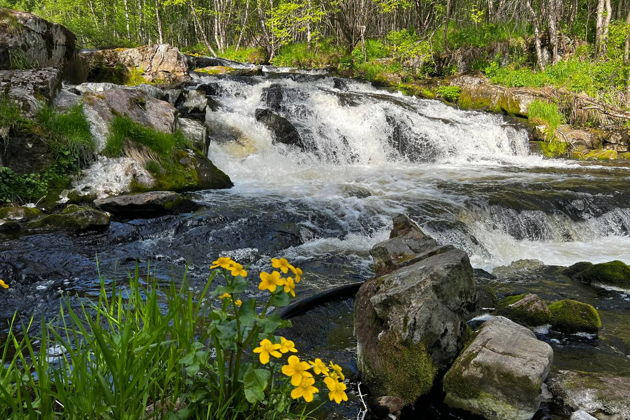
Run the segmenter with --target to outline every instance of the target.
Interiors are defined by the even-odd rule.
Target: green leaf
[[[265,369],[249,369],[244,376],[243,380],[245,396],[248,402],[253,403],[259,402],[264,400],[264,391],[268,384],[271,375],[269,371]]]
[[[271,297],[270,302],[271,305],[275,307],[282,307],[287,306],[290,302],[290,297],[287,293],[281,292],[276,294],[275,294]]]

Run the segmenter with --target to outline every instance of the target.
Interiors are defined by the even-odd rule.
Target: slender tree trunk
[[[531,0],[526,0],[526,6],[532,18],[534,33],[535,46],[536,56],[537,65],[540,70],[544,70],[544,66],[542,49],[541,45],[540,32],[538,20],[538,17],[531,4]]]
[[[163,44],[164,42],[163,29],[160,12],[159,7],[159,0],[155,0],[155,9],[156,21],[158,33],[158,38],[159,44]]]
[[[630,32],[627,36],[625,44],[624,53],[624,64],[628,65],[629,63],[630,65]],[[626,24],[629,28],[630,26],[630,11],[629,9],[626,20]],[[629,79],[628,87],[630,87],[630,81]],[[629,73],[629,78],[630,76],[630,70]]]
[[[128,4],[128,0],[124,0],[124,4],[125,20],[126,32],[128,40],[132,39],[131,38],[130,23],[129,9]]]
[[[548,10],[547,14],[548,16],[549,34],[552,57],[551,61],[553,65],[559,61],[558,33],[558,29],[557,27],[559,19],[559,7],[558,0],[548,0]]]
[[[448,28],[450,19],[451,11],[452,0],[447,0],[446,11],[444,27],[443,40],[444,45],[445,49],[447,47],[448,35]]]
[[[192,14],[194,23],[197,28],[197,32],[199,33],[202,38],[204,44],[208,50],[212,55],[216,57],[217,55],[215,51],[211,45],[207,37],[206,33],[204,29],[201,25],[198,18],[195,8],[191,0],[188,4]]]

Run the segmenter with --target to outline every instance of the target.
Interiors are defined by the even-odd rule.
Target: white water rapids
[[[474,266],[489,269],[521,259],[538,259],[547,264],[567,265],[584,260],[596,262],[618,259],[630,262],[630,212],[628,208],[602,209],[593,192],[572,191],[568,200],[550,184],[575,179],[605,183],[607,176],[629,178],[628,168],[583,167],[575,162],[545,159],[530,153],[527,132],[500,116],[487,113],[462,111],[436,101],[422,100],[376,89],[365,83],[347,81],[337,90],[332,78],[262,79],[255,83],[224,79],[219,82],[221,109],[207,115],[207,120],[229,127],[236,135],[236,141],[212,141],[209,155],[216,164],[230,175],[235,184],[231,194],[258,200],[271,196],[300,201],[320,212],[334,212],[336,217],[349,226],[347,235],[312,238],[289,252],[299,256],[336,253],[365,253],[371,246],[388,237],[390,216],[398,212],[407,212],[441,242],[454,244],[467,250]],[[254,117],[257,108],[266,108],[265,91],[274,84],[281,86],[282,96],[281,107],[275,110],[295,126],[303,140],[314,152],[303,152],[294,147],[273,143],[272,133]],[[547,204],[539,208],[511,209],[508,202],[489,205],[505,186],[520,189],[525,197],[542,189],[551,191]],[[412,151],[405,157],[395,144],[412,144]],[[218,82],[214,77],[204,77],[198,83]],[[566,206],[583,210],[572,217]],[[456,227],[440,227],[440,220],[445,220]]]

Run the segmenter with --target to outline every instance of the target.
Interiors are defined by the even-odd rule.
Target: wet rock
[[[282,85],[278,84],[273,84],[267,88],[263,89],[262,96],[263,96],[263,100],[266,104],[268,108],[274,111],[278,111],[281,109],[281,105],[283,98]]]
[[[200,122],[192,119],[180,118],[178,120],[178,128],[184,135],[187,138],[192,142],[193,148],[199,150],[202,154],[207,155],[208,151],[208,130],[206,126]]]
[[[218,168],[207,158],[191,151],[179,159],[179,163],[194,173],[194,183],[188,186],[184,185],[182,187],[173,189],[180,190],[211,189],[225,189],[230,188],[234,185],[228,175]]]
[[[113,88],[99,92],[85,93],[83,102],[86,118],[90,124],[92,133],[97,142],[99,151],[104,148],[109,131],[109,125],[115,115],[122,115],[140,124],[165,133],[173,133],[176,126],[177,112],[175,108],[167,102],[153,98],[140,90],[135,90],[119,88]]]
[[[381,275],[429,256],[441,253],[452,249],[452,247],[439,247],[436,241],[424,233],[416,223],[404,215],[396,215],[393,220],[394,225],[389,239],[376,245],[371,249],[370,253],[373,258],[373,267],[376,274]]]
[[[50,104],[61,86],[62,74],[61,70],[50,67],[45,68],[26,70],[0,70],[0,91],[4,92],[9,98],[19,104],[25,115],[33,117],[43,106]]]
[[[63,71],[67,64],[73,61],[75,57],[75,48],[76,38],[73,33],[61,25],[49,22],[32,14],[0,7],[0,70],[11,69],[28,69],[50,67]]]
[[[484,417],[490,420],[517,419],[527,420],[533,417],[541,404],[541,387],[549,372],[553,358],[553,351],[549,345],[537,339],[530,330],[503,317],[496,317],[486,322],[476,337],[455,361],[444,378],[445,403],[452,407],[462,409]]]
[[[407,405],[430,390],[439,370],[447,367],[457,355],[461,347],[467,320],[475,306],[476,292],[468,256],[462,251],[451,248],[437,254],[419,256],[415,263],[408,265],[364,283],[357,294],[355,305],[355,331],[357,338],[357,357],[362,376],[374,395],[385,395],[401,398]],[[413,238],[425,235],[406,223],[395,223],[394,233]]]
[[[585,262],[575,264],[564,271],[565,274],[571,278],[589,284],[600,284],[630,289],[630,267],[621,261],[616,260],[604,263],[596,264]]]
[[[374,414],[381,414],[380,412],[384,412],[379,417],[398,418],[400,415],[402,410],[405,406],[404,400],[398,397],[384,396],[380,397],[376,400],[376,406],[373,410]]]
[[[333,78],[333,87],[336,89],[343,91],[347,91],[348,89],[348,87],[346,81],[342,79],[337,78]]]
[[[188,63],[185,56],[175,47],[165,44],[143,46],[135,48],[98,50],[81,52],[82,57],[88,65],[89,71],[88,80],[100,82],[111,82],[119,84],[124,84],[134,77],[136,72],[141,71],[140,76],[144,82],[159,84],[175,84],[190,80],[188,72]]]
[[[142,186],[149,188],[154,184],[155,180],[151,174],[138,162],[128,157],[110,158],[99,155],[99,158],[86,169],[82,171],[81,177],[73,184],[74,188],[66,194],[69,198],[76,191],[77,196],[93,196],[100,198],[122,194],[130,191],[130,185],[133,184]]]
[[[46,215],[28,222],[25,227],[30,233],[39,232],[61,230],[71,231],[77,233],[94,230],[104,230],[109,226],[110,218],[108,214],[101,211],[72,204],[65,208],[62,212],[54,214]]]
[[[523,294],[519,295],[509,296],[500,300],[497,305],[497,313],[506,317],[518,323],[528,326],[537,326],[550,323],[551,313],[545,302],[538,295],[532,294]]]
[[[285,118],[267,109],[256,109],[255,114],[256,120],[262,123],[271,131],[274,142],[295,146],[304,151],[306,148],[304,143],[296,128]]]
[[[580,410],[600,420],[625,420],[630,418],[630,378],[600,373],[561,370],[552,376],[549,381],[549,388],[559,404],[564,407],[566,414]]]
[[[178,101],[178,107],[183,113],[188,114],[201,114],[205,113],[205,110],[208,105],[208,99],[203,91],[199,90],[192,90],[190,91],[185,91],[183,94],[183,100]]]
[[[11,141],[4,142],[0,148],[0,166],[6,166],[19,175],[40,172],[51,166],[54,160],[50,147],[49,139],[41,135],[37,130],[33,130],[29,124],[20,124],[11,128],[8,132],[8,138]]]
[[[199,206],[191,200],[186,198],[180,194],[168,191],[154,191],[144,193],[125,195],[95,200],[94,205],[99,208],[115,215],[127,218],[142,217],[155,217],[167,214],[175,214],[194,210]]]
[[[597,333],[602,326],[601,320],[598,311],[592,306],[588,304],[573,300],[565,299],[553,303],[548,306],[551,313],[551,323],[553,328],[559,331],[567,333],[587,332],[588,333]]]
[[[26,207],[2,207],[0,210],[0,219],[16,221],[25,221],[33,219],[42,215],[42,211],[36,208]]]
[[[597,420],[597,418],[592,416],[586,412],[582,410],[578,410],[580,411],[576,411],[571,414],[570,420]]]

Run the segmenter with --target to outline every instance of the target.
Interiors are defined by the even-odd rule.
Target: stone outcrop
[[[506,317],[515,322],[528,326],[537,326],[550,323],[551,313],[544,300],[537,295],[533,294],[524,294],[522,295],[509,296],[499,301],[497,305],[497,313]]]
[[[605,285],[623,288],[630,289],[630,266],[620,261],[611,261],[604,263],[594,264],[587,262],[583,262],[575,264],[564,271],[566,275],[573,279],[584,283],[598,285]]]
[[[530,420],[534,415],[541,404],[541,388],[550,370],[553,358],[553,350],[549,345],[537,339],[530,330],[503,317],[496,317],[484,323],[476,337],[458,357],[444,378],[445,403],[452,407],[462,409],[490,420]]]
[[[363,378],[374,395],[401,398],[407,405],[430,390],[439,371],[444,370],[454,360],[462,346],[466,328],[466,322],[474,308],[476,301],[476,290],[468,257],[464,252],[449,246],[437,247],[410,219],[399,215],[395,220],[391,239],[376,246],[377,252],[376,263],[383,267],[381,273],[390,272],[364,282],[357,294],[355,304],[355,332],[358,344],[357,353],[359,368]],[[408,256],[406,252],[416,252],[415,257]],[[427,244],[426,250],[419,245],[423,242]],[[402,262],[398,255],[406,255]],[[386,256],[389,249],[393,253]]]
[[[155,191],[143,193],[126,195],[95,200],[94,205],[98,208],[118,216],[129,218],[138,217],[155,217],[168,214],[174,214],[193,210],[199,207],[197,204],[178,193],[167,191]]]
[[[75,50],[76,38],[72,32],[60,25],[46,21],[32,14],[4,8],[0,8],[0,70],[13,69],[33,69],[51,67],[64,71],[69,63],[73,63],[75,56]]]
[[[121,84],[137,81],[158,84],[177,84],[190,79],[187,59],[178,49],[167,44],[160,44],[129,48],[111,49],[81,52],[81,56],[86,62],[89,69],[88,76],[89,80],[101,82],[111,82]]]
[[[59,213],[46,215],[30,221],[26,223],[25,230],[31,233],[35,233],[58,230],[65,230],[76,233],[97,230],[104,230],[109,226],[110,218],[109,214],[87,207],[82,207],[77,205],[71,204]]]
[[[62,70],[51,67],[46,68],[23,70],[0,70],[0,94],[5,94],[10,99],[18,104],[23,112],[26,116],[32,117],[44,106],[50,104],[61,86],[62,78]]]
[[[260,122],[266,126],[272,134],[273,141],[279,143],[297,147],[302,150],[306,150],[306,147],[296,128],[285,118],[267,109],[256,109],[255,114],[256,120]]]
[[[562,404],[566,414],[580,410],[600,420],[624,420],[630,418],[630,378],[598,373],[561,370],[552,376],[549,381],[549,388],[557,401]]]

